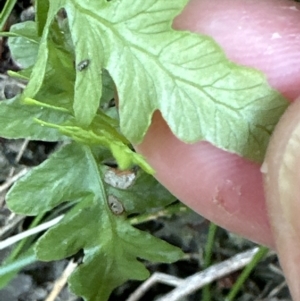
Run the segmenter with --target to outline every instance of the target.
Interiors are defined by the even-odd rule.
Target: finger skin
[[[205,142],[200,142],[190,145],[184,143],[178,140],[170,131],[159,112],[155,112],[152,124],[143,141],[136,149],[143,154],[156,171],[156,178],[182,201],[197,212],[227,229],[242,235],[252,240],[269,246],[274,247],[274,241],[269,225],[264,195],[262,176],[260,172],[260,166],[236,155],[225,152]],[[178,29],[185,29],[213,36],[223,48],[229,58],[241,64],[258,68],[265,73],[271,85],[293,100],[300,92],[299,64],[300,60],[300,33],[295,24],[299,24],[300,18],[300,7],[297,3],[286,0],[267,0],[263,1],[251,0],[231,0],[227,1],[209,0],[191,0],[184,11],[174,22],[174,27]]]
[[[299,280],[300,272],[298,263],[300,262],[300,225],[299,221],[300,203],[300,117],[300,101],[297,101],[290,106],[278,124],[270,142],[263,167],[265,184],[266,198],[276,243],[276,248],[289,285],[290,290],[294,300],[300,300],[300,289]]]
[[[299,33],[299,27],[295,24],[299,23],[300,8],[299,3],[288,0],[265,0],[261,1],[251,0],[227,0],[223,1],[211,0],[191,0],[183,13],[174,21],[174,28],[182,28],[212,36],[224,49],[229,59],[237,63],[253,67],[262,71],[266,74],[270,84],[290,99],[294,99],[299,96],[300,74],[300,57],[299,52],[300,48]]]

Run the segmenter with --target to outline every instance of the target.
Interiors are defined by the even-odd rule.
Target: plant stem
[[[3,9],[0,14],[0,31],[3,31],[4,29],[4,27],[15,5],[17,1],[18,0],[7,0],[5,4]]]
[[[269,251],[267,247],[261,246],[251,261],[245,268],[235,283],[232,287],[226,299],[226,301],[233,301],[245,282],[248,278],[253,269],[254,269],[260,260],[265,257],[265,256],[268,252]]]
[[[17,274],[21,269],[37,261],[36,257],[34,254],[33,246],[29,249],[25,253],[18,257],[19,258],[8,263],[1,264],[0,269],[0,290],[6,286]]]
[[[211,222],[209,227],[207,241],[205,247],[204,268],[207,269],[211,264],[211,260],[213,249],[216,232],[218,228],[218,226]],[[202,301],[210,301],[211,299],[211,294],[210,285],[207,285],[203,288],[202,293]]]
[[[6,286],[9,281],[15,277],[19,270],[28,265],[31,264],[37,260],[34,254],[34,251],[32,243],[33,237],[27,237],[18,243],[16,247],[14,247],[7,258],[1,263],[0,272],[0,289]],[[29,230],[34,228],[40,223],[43,218],[45,214],[43,213],[34,218],[29,227]]]
[[[129,219],[129,222],[133,225],[134,225],[149,221],[154,220],[160,217],[169,217],[177,213],[183,213],[188,211],[189,209],[185,206],[182,204],[181,203],[177,204],[171,205],[161,210],[154,212],[143,214],[137,216]]]

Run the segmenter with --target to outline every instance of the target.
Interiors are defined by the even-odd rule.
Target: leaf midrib
[[[223,107],[227,108],[228,110],[233,111],[241,117],[241,111],[244,107],[236,108],[227,104],[223,103],[212,97],[205,89],[207,87],[212,87],[213,84],[202,86],[196,84],[188,80],[178,76],[171,74],[169,70],[164,67],[160,60],[158,56],[146,51],[145,49],[133,43],[128,44],[124,38],[119,32],[119,31],[114,28],[114,23],[110,22],[94,13],[84,8],[77,3],[73,3],[73,6],[84,14],[85,14],[98,21],[111,31],[111,32],[129,48],[134,48],[145,56],[153,58],[152,59],[162,71],[166,73],[172,81],[176,87],[181,90],[180,86],[177,83],[177,81],[184,83],[193,87],[199,90],[211,100],[213,104]],[[217,79],[214,83],[228,76],[231,73],[229,72]],[[148,76],[154,81],[153,77],[147,72]],[[251,87],[249,88],[254,88],[260,84]],[[133,55],[135,51],[131,51]],[[227,61],[224,56],[225,63]],[[244,88],[240,90],[246,90]],[[156,107],[159,109],[159,106]]]

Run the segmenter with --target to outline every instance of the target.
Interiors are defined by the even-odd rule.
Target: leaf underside
[[[174,134],[181,140],[188,143],[205,140],[221,148],[256,161],[262,161],[271,131],[287,106],[287,102],[280,94],[269,87],[265,78],[261,73],[252,69],[238,66],[228,61],[221,49],[211,38],[183,31],[176,31],[171,28],[173,18],[180,13],[187,0],[172,1],[168,0],[138,0],[128,5],[128,1],[83,1],[57,0],[51,2],[48,18],[49,25],[60,7],[64,7],[67,13],[72,38],[75,45],[76,65],[87,58],[91,63],[86,70],[78,71],[76,76],[74,108],[75,114],[81,124],[89,124],[95,116],[101,92],[99,72],[101,68],[107,69],[115,82],[118,93],[121,130],[128,139],[135,143],[141,142],[151,122],[153,112],[158,109]],[[33,70],[33,84],[28,86],[27,93],[36,94],[41,75],[39,66]],[[47,42],[40,46],[40,62],[47,60]],[[42,39],[46,41],[48,34],[46,30]]]
[[[43,163],[33,169],[14,185],[7,195],[7,201],[11,210],[23,214],[32,215],[49,211],[66,202],[74,203],[73,207],[59,224],[47,231],[37,244],[36,253],[38,259],[47,261],[65,258],[75,254],[80,250],[84,250],[84,259],[82,263],[70,278],[70,284],[73,291],[91,301],[102,301],[107,300],[112,290],[129,279],[143,280],[149,275],[148,271],[138,259],[169,263],[181,258],[182,252],[178,249],[161,240],[134,228],[126,219],[126,213],[140,213],[151,207],[171,203],[175,199],[163,189],[151,176],[143,174],[138,177],[139,187],[131,188],[122,195],[122,190],[111,187],[103,181],[103,169],[96,160],[97,156],[86,146],[81,146],[76,143],[72,143],[63,147]],[[110,208],[108,198],[111,194],[115,196],[120,202],[124,208],[124,212],[116,215]],[[149,185],[156,188],[157,192],[145,189],[143,195],[141,191]],[[134,205],[134,199],[139,199],[140,204]]]
[[[280,94],[270,88],[263,74],[256,70],[236,65],[228,60],[221,49],[210,37],[172,29],[172,19],[181,12],[188,0],[150,0],[146,1],[138,0],[128,5],[127,1],[88,1],[55,0],[50,3],[42,37],[38,37],[40,44],[36,62],[31,75],[31,79],[24,93],[24,97],[42,97],[41,90],[50,73],[47,63],[50,59],[54,70],[58,68],[59,62],[63,62],[64,67],[51,78],[70,94],[67,106],[79,125],[85,127],[91,124],[98,110],[102,92],[102,70],[107,69],[114,82],[119,96],[119,110],[121,131],[133,144],[141,142],[150,124],[153,112],[159,110],[174,134],[181,140],[187,143],[205,140],[220,148],[259,162],[263,160],[271,132],[289,103]],[[68,61],[60,50],[62,45],[55,47],[50,37],[51,30],[56,14],[63,7],[66,12],[70,38],[75,48],[73,53],[75,62]],[[53,58],[54,52],[58,52],[57,63]],[[73,77],[68,74],[72,72],[77,74]],[[59,73],[66,74],[58,79]]]

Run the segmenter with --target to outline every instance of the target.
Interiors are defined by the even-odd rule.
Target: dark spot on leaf
[[[88,59],[86,59],[82,61],[77,65],[77,70],[80,71],[82,71],[88,67],[90,63],[90,60]]]
[[[113,213],[113,214],[117,215],[121,215],[124,211],[125,210],[122,203],[114,196],[110,195],[108,197],[108,203],[110,208]]]

